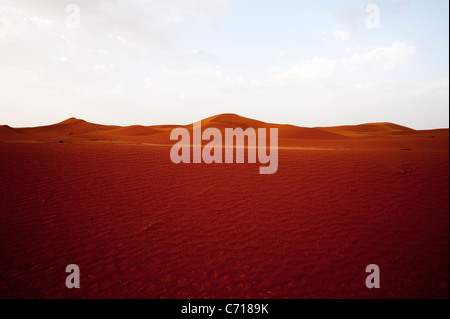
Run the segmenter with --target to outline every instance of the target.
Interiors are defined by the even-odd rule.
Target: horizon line
[[[108,124],[93,122],[74,116],[70,117],[58,122],[48,124],[31,126],[12,126],[8,124],[0,124],[2,126],[8,127],[16,129],[21,129],[43,127],[55,125],[63,123],[70,120],[76,120],[83,121],[90,124],[105,126],[129,127],[134,126],[152,127],[163,126],[180,126],[178,127],[188,126],[200,121],[204,121],[212,118],[226,115],[230,116],[234,116],[259,122],[270,125],[284,125],[293,126],[301,128],[309,128],[313,129],[328,128],[351,127],[364,125],[385,124],[389,124],[399,126],[416,131],[441,130],[449,130],[449,127],[441,127],[425,129],[417,129],[404,125],[393,122],[387,121],[382,121],[370,122],[355,124],[345,124],[325,126],[302,126],[294,124],[286,123],[281,123],[267,122],[253,118],[243,116],[236,113],[221,113],[212,115],[196,121],[191,122],[187,124],[170,124],[164,123],[148,125],[140,124],[119,125],[115,124]]]

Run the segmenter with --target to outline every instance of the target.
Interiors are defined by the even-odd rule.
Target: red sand
[[[170,145],[150,145],[170,143],[168,137],[173,126],[133,127],[102,126],[72,119],[47,127],[19,129],[0,126],[0,173],[0,298],[449,298],[449,130],[416,131],[389,123],[380,123],[360,126],[310,129],[264,123],[228,114],[210,118],[201,123],[203,127],[278,127],[280,139],[279,166],[275,175],[259,175],[259,164],[173,164],[169,158]],[[381,288],[369,290],[365,285],[367,264],[378,264],[381,271]],[[74,263],[81,268],[81,289],[67,289],[65,267]]]

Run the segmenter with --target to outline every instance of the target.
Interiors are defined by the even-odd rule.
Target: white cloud
[[[222,75],[222,69],[220,66],[208,67],[200,66],[202,67],[193,67],[178,69],[163,69],[163,73],[165,76],[185,78],[195,79],[214,80],[219,79]]]
[[[332,32],[332,35],[336,38],[344,41],[348,41],[351,40],[352,37],[350,32],[346,32],[341,30],[336,30]]]
[[[323,58],[314,58],[312,59],[304,60],[292,66],[286,71],[271,72],[270,77],[275,81],[281,83],[301,83],[315,81],[331,77],[337,71],[338,67],[338,61],[333,59]]]
[[[125,0],[105,1],[77,0],[76,4],[79,8],[81,28],[76,33],[65,26],[66,19],[70,14],[65,11],[67,3],[50,0],[33,1],[17,0],[3,0],[0,9],[0,36],[5,40],[14,40],[13,36],[20,36],[27,39],[31,33],[48,44],[54,44],[54,31],[59,38],[62,34],[69,38],[74,37],[78,40],[80,45],[89,45],[95,38],[95,43],[108,44],[109,39],[128,42],[137,47],[151,47],[170,48],[179,35],[176,25],[190,19],[199,23],[204,23],[216,27],[224,15],[227,9],[227,0],[172,0],[156,1],[136,0],[131,3]],[[51,27],[56,30],[47,30]]]
[[[358,51],[361,50],[361,45],[359,44],[355,44],[350,46],[346,49],[347,54],[348,53],[353,53]]]
[[[350,77],[363,67],[366,64],[371,64],[378,68],[379,71],[390,71],[398,66],[412,63],[417,53],[417,49],[413,46],[402,43],[395,43],[389,47],[380,47],[364,53],[350,53],[355,50],[361,50],[361,46],[357,45],[345,51],[350,55],[341,59],[325,58],[316,57],[311,59],[305,59],[293,64],[286,69],[274,68],[268,72],[266,76],[249,80],[245,80],[239,77],[235,79],[228,79],[227,83],[232,85],[257,86],[268,88],[272,88],[276,87],[283,88],[292,88],[300,85],[305,86],[310,86],[317,82],[326,81],[338,81],[344,77]]]
[[[351,58],[348,61],[353,64],[372,63],[386,70],[391,70],[400,65],[404,65],[411,64],[416,56],[418,51],[415,46],[410,46],[404,43],[397,42],[393,44],[389,47],[385,47],[377,48],[369,52],[360,54],[358,53],[353,54]]]

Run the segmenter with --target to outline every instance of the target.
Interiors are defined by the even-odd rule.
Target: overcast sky
[[[273,123],[287,123],[302,126],[329,126],[375,122],[392,122],[418,129],[449,127],[449,0],[380,0],[376,1],[342,0],[295,1],[291,0],[78,0],[0,0],[0,123],[18,127],[50,124],[74,117],[101,124],[130,125],[185,124],[220,113],[233,113]]]

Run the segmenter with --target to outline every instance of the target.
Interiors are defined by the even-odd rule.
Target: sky
[[[0,0],[0,124],[21,127],[53,124],[74,117],[101,124],[128,125],[188,124],[220,113],[232,113],[272,123],[289,124],[307,127],[333,126],[377,122],[391,122],[417,129],[449,128],[449,0],[395,0],[142,0]]]

